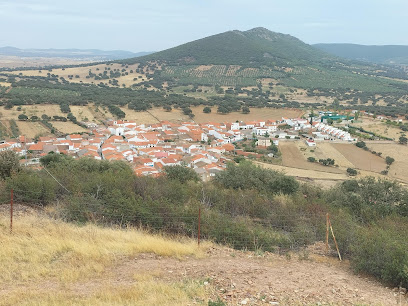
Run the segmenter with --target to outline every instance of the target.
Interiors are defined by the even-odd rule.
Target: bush
[[[177,166],[168,166],[164,167],[165,172],[167,177],[170,179],[177,180],[181,182],[181,183],[185,183],[188,181],[196,181],[196,182],[200,180],[197,174],[192,168],[188,168],[183,166],[175,165]]]
[[[389,156],[387,156],[385,160],[387,164],[387,165],[391,165],[395,160],[395,159]]]
[[[240,162],[237,166],[231,163],[227,165],[227,169],[219,173],[215,176],[215,181],[226,188],[241,189],[253,189],[264,192],[274,194],[278,193],[289,194],[293,194],[298,190],[299,186],[298,182],[292,177],[287,176],[279,172],[262,168],[254,165],[249,161],[247,162]]]
[[[366,145],[364,141],[359,141],[358,143],[357,141],[355,145],[360,148],[362,148],[366,147]]]
[[[308,157],[307,160],[310,162],[316,162],[316,158],[312,157]]]
[[[358,235],[355,243],[352,247],[352,251],[351,264],[356,272],[364,272],[373,275],[386,283],[396,286],[408,287],[408,245],[407,240],[403,238],[403,234],[408,231],[407,220],[393,218],[387,220],[379,225],[375,225],[365,228],[361,228]]]

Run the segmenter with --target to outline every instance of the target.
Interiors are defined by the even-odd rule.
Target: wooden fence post
[[[201,205],[199,206],[198,219],[198,246],[200,245],[200,241],[201,229]]]
[[[11,189],[10,194],[10,233],[12,233],[13,223],[13,189]]]

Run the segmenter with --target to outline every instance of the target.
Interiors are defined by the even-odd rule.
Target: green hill
[[[366,45],[350,44],[335,43],[331,44],[316,44],[313,46],[325,52],[331,53],[336,56],[342,57],[354,60],[364,61],[383,64],[399,64],[408,65],[408,46],[398,45]]]
[[[210,64],[219,65],[240,65],[254,67],[258,67],[262,65],[280,65],[309,64],[312,62],[316,62],[320,63],[329,60],[333,60],[334,57],[307,44],[292,36],[273,32],[263,28],[255,28],[244,32],[235,30],[215,35],[184,44],[176,47],[146,56],[141,59],[129,60],[138,62],[141,60],[148,61],[155,60],[164,61],[170,64],[190,64],[206,65]]]
[[[140,63],[140,69],[151,74],[152,79],[148,84],[160,88],[165,83],[172,88],[179,86],[224,86],[228,87],[259,86],[265,82],[282,85],[288,87],[309,90],[321,89],[345,92],[353,90],[370,94],[403,92],[401,83],[378,78],[380,76],[389,78],[408,79],[408,75],[402,68],[355,62],[337,57],[305,43],[292,36],[270,31],[264,28],[256,28],[246,31],[230,31],[194,41],[166,50],[138,58],[122,60],[121,63],[128,64]]]

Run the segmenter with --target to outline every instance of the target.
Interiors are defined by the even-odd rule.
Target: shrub
[[[387,156],[385,160],[387,164],[387,165],[391,165],[395,160],[395,159],[389,156]]]
[[[307,160],[310,162],[316,162],[316,158],[312,157],[308,157]]]
[[[358,143],[357,141],[355,145],[360,148],[362,148],[366,147],[366,145],[364,141],[359,141]]]
[[[375,225],[365,228],[361,228],[358,235],[355,243],[352,247],[352,251],[351,264],[356,272],[365,272],[375,276],[386,283],[396,286],[408,287],[408,245],[407,240],[403,238],[403,233],[408,232],[407,220],[393,218],[387,220],[379,225]]]

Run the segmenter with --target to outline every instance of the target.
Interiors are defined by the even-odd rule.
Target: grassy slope
[[[203,256],[208,244],[198,249],[195,241],[189,240],[178,241],[132,229],[123,230],[97,227],[93,225],[77,226],[34,214],[30,215],[16,216],[13,234],[9,233],[7,214],[0,211],[0,263],[0,305],[70,305],[74,303],[81,305],[107,305],[132,303],[136,304],[165,305],[172,300],[185,304],[195,297],[205,298],[205,290],[196,282],[184,283],[167,283],[155,280],[151,277],[141,278],[133,285],[121,288],[105,285],[86,296],[79,296],[71,292],[63,288],[88,279],[97,278],[106,273],[122,258],[130,258],[142,253],[147,253],[180,258],[187,255],[198,256]]]

